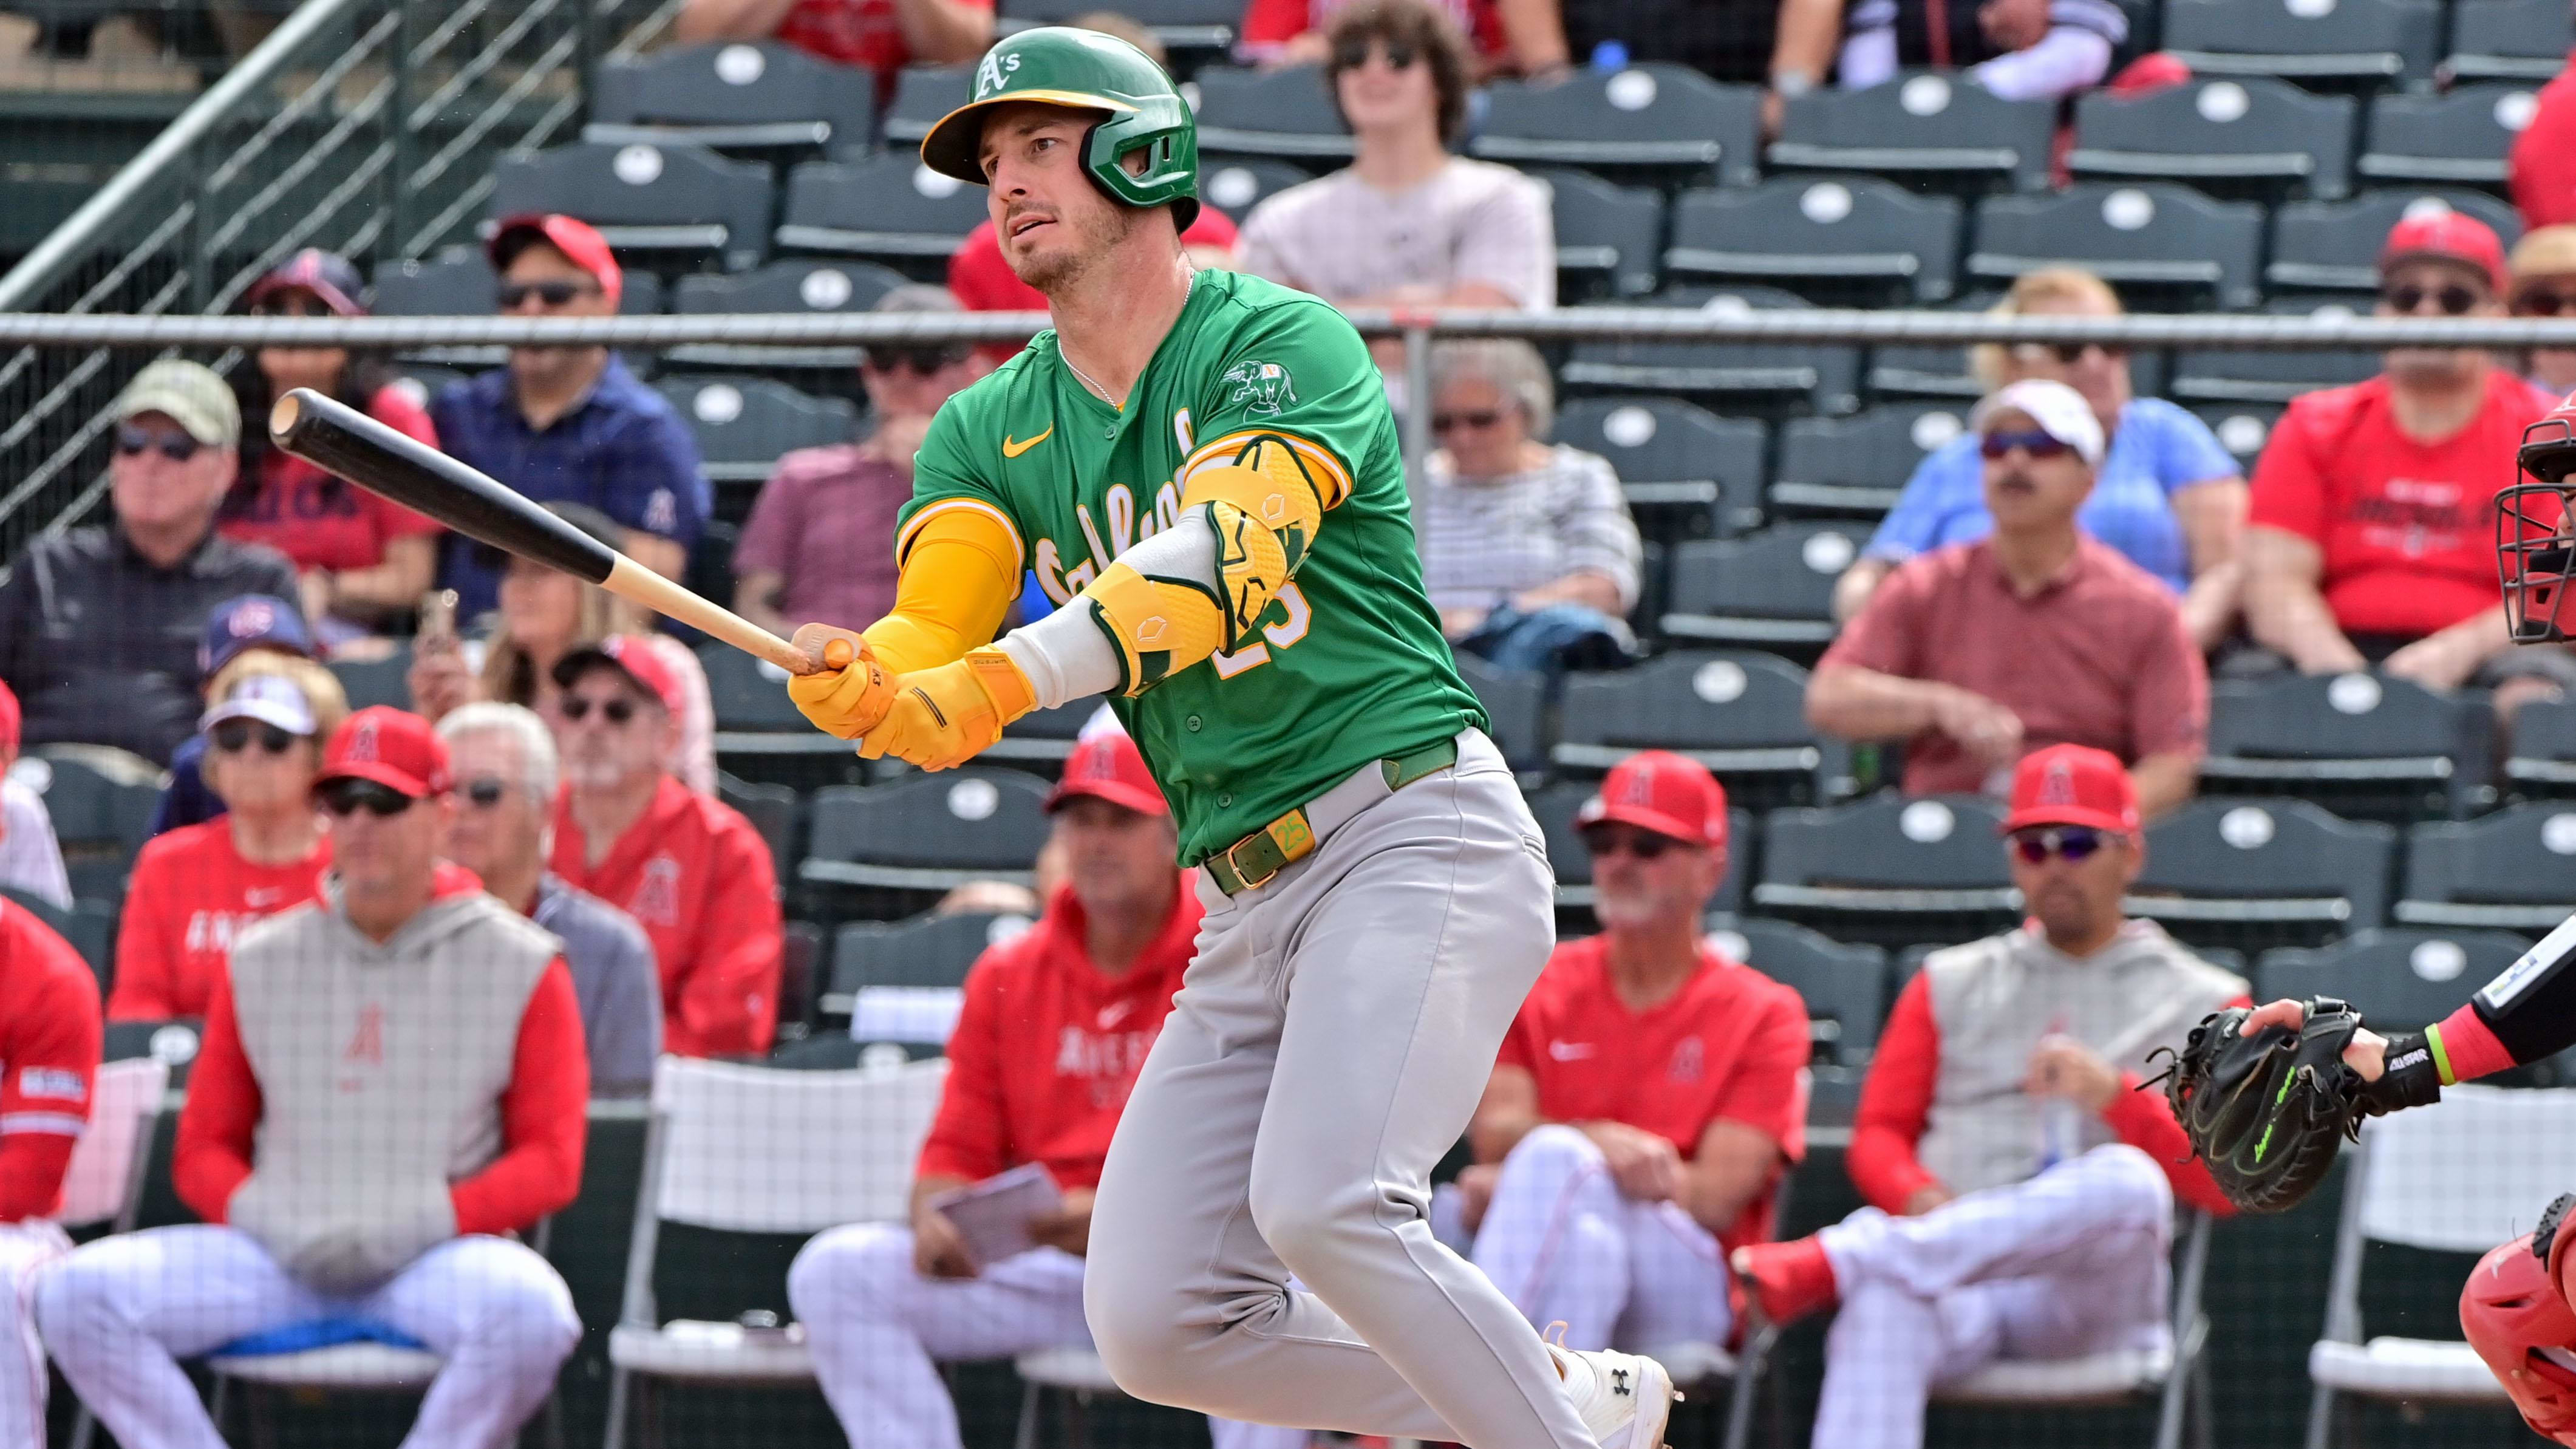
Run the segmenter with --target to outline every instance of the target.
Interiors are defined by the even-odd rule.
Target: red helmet
[[[2541,1230],[2491,1250],[2476,1266],[2460,1298],[2460,1318],[2466,1339],[2502,1385],[2533,1431],[2562,1445],[2576,1446],[2576,1314],[2560,1284],[2558,1270],[2572,1234],[2555,1231],[2573,1199],[2563,1196],[2543,1216]]]
[[[2516,643],[2546,643],[2570,638],[2576,619],[2562,619],[2567,586],[2576,574],[2576,537],[2570,534],[2568,496],[2576,484],[2576,402],[2566,402],[2526,429],[2519,449],[2517,479],[2495,497],[2499,568],[2510,635]]]

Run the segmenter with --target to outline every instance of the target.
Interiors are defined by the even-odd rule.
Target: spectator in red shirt
[[[267,544],[287,556],[298,571],[304,616],[329,644],[377,628],[412,609],[434,578],[438,524],[269,445],[265,425],[243,430],[239,475],[218,513],[217,526],[229,538]],[[425,409],[376,358],[341,347],[257,349],[254,366],[235,370],[233,382],[243,418],[265,421],[274,398],[295,387],[311,388],[345,403],[434,448],[439,441]],[[295,254],[256,281],[244,296],[245,310],[263,317],[365,317],[359,272],[347,259],[308,248]]]
[[[1725,792],[1704,767],[1678,755],[1649,750],[1621,762],[1577,816],[1591,859],[1601,935],[1560,945],[1516,1018],[1468,1132],[1478,1161],[1434,1205],[1434,1226],[1445,1229],[1452,1204],[1474,1239],[1470,1256],[1536,1325],[1563,1321],[1567,1347],[1645,1351],[1685,1342],[1724,1344],[1730,1333],[1726,1250],[1770,1239],[1776,1185],[1802,1155],[1810,1026],[1797,992],[1717,953],[1702,936],[1701,917],[1727,869]]]
[[[941,1105],[919,1159],[909,1225],[861,1224],[829,1230],[804,1247],[789,1274],[789,1296],[813,1354],[817,1376],[850,1442],[874,1449],[957,1449],[962,1440],[937,1362],[998,1357],[1057,1344],[1087,1344],[1082,1287],[1093,1188],[1135,1074],[1160,1030],[1189,959],[1202,908],[1173,865],[1177,841],[1166,802],[1130,738],[1109,732],[1081,743],[1047,803],[1069,872],[1030,931],[987,950],[968,974]],[[981,1263],[940,1205],[944,1196],[1034,1162],[1062,1193],[1061,1206],[1027,1224],[1036,1248]],[[1219,1424],[1220,1449],[1235,1449],[1279,1431]]]
[[[1247,63],[1270,67],[1323,64],[1330,52],[1328,33],[1336,15],[1354,0],[1248,0],[1236,48],[1237,57]],[[1538,56],[1517,54],[1506,24],[1517,12],[1492,0],[1439,0],[1440,7],[1475,50],[1479,78],[1537,68]]]
[[[2504,624],[2494,554],[2494,493],[2514,475],[2521,432],[2554,403],[2476,349],[2408,348],[2389,350],[2379,377],[2298,397],[2273,429],[2254,473],[2246,557],[2246,622],[2253,638],[2306,674],[2380,668],[2436,691],[2495,684],[2500,712],[2576,681],[2576,662],[2561,648],[2513,649]],[[2507,278],[2503,250],[2492,229],[2464,213],[2444,211],[2404,219],[2391,231],[2382,253],[2380,315],[2500,316]]]
[[[2222,1216],[2230,1211],[2160,1094],[2137,1090],[2151,1050],[2180,1047],[2205,1013],[2247,1001],[2245,981],[2199,961],[2152,922],[2124,919],[2120,901],[2145,860],[2137,789],[2114,756],[2064,744],[2027,756],[2016,771],[2006,826],[2009,867],[2033,914],[2014,931],[1933,953],[1900,993],[1864,1082],[1847,1163],[1867,1206],[1810,1238],[1735,1249],[1730,1258],[1756,1311],[1778,1325],[1839,1301],[1812,1443],[1819,1449],[1908,1449],[1919,1444],[1929,1388],[1999,1359],[2050,1359],[2116,1349],[2169,1349],[2169,1255],[2174,1200]]]
[[[1996,523],[1991,537],[1920,554],[1892,572],[1819,663],[1809,688],[1806,713],[1817,728],[1851,739],[1906,741],[1904,789],[1913,794],[1986,791],[1997,795],[2026,750],[2067,740],[2108,749],[2129,765],[2149,818],[2189,798],[2204,745],[2208,704],[2205,666],[2169,587],[2082,532],[2075,521],[2105,449],[2100,424],[2079,393],[2059,382],[2032,379],[2010,384],[1980,403],[1971,420],[1982,441],[1985,498]]]
[[[784,931],[774,864],[766,842],[750,822],[719,800],[696,794],[665,768],[684,701],[684,684],[663,655],[641,636],[619,635],[568,653],[553,666],[558,692],[546,709],[559,746],[564,784],[555,804],[551,870],[569,886],[603,899],[633,918],[651,939],[660,975],[664,1050],[686,1056],[760,1055],[768,1050],[775,1030]]]
[[[859,370],[875,427],[864,441],[795,450],[781,457],[753,505],[734,554],[736,612],[783,637],[809,621],[859,630],[892,612],[897,574],[894,541],[897,510],[912,496],[912,462],[940,405],[984,372],[969,343],[881,346],[865,350]],[[875,305],[878,312],[956,312],[958,302],[941,288],[917,284],[893,288]]]
[[[14,1308],[0,1337],[0,1443],[12,1449],[39,1449],[46,1444],[47,1366],[29,1307],[40,1270],[71,1250],[71,1242],[50,1216],[60,1209],[65,1172],[91,1113],[90,1092],[103,1047],[97,980],[86,962],[58,935],[15,902],[0,902],[0,1060],[7,1068],[0,1085],[0,1301]]]
[[[995,38],[992,0],[685,0],[671,27],[674,40],[683,44],[771,39],[830,61],[871,71],[880,100],[890,96],[900,71],[907,65],[960,65],[974,62]]]
[[[2526,231],[2576,222],[2576,51],[2571,51],[2568,65],[2539,91],[2532,115],[2509,149],[2509,178],[2512,198],[2521,215]]]
[[[426,1349],[442,1359],[407,1443],[501,1449],[543,1402],[582,1331],[566,1286],[544,1259],[514,1238],[576,1197],[585,1145],[586,1060],[576,996],[556,939],[484,892],[471,874],[436,858],[452,806],[448,755],[424,719],[380,706],[353,714],[330,738],[313,802],[332,818],[337,860],[323,899],[264,924],[241,939],[215,996],[178,1130],[172,1185],[203,1223],[104,1238],[65,1258],[38,1285],[36,1318],[57,1364],[120,1444],[146,1449],[222,1442],[180,1361],[219,1351],[257,1353],[361,1339]]]
[[[206,783],[227,808],[217,818],[165,832],[143,846],[132,874],[118,935],[114,987],[107,1004],[109,1019],[152,1021],[205,1016],[237,939],[247,928],[265,918],[317,899],[332,858],[331,842],[310,802],[322,763],[322,743],[349,713],[341,687],[328,670],[309,660],[265,649],[239,655],[224,671],[232,676],[203,719],[209,746],[200,762]]]

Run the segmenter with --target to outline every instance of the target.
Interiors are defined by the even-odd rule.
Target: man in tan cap
[[[194,730],[201,701],[198,642],[214,606],[245,593],[297,598],[293,566],[273,549],[223,539],[212,528],[217,507],[236,476],[241,417],[231,388],[211,370],[194,362],[166,358],[144,367],[114,404],[109,471],[112,520],[106,525],[72,529],[35,544],[0,588],[0,676],[24,702],[24,743],[82,742],[122,747],[161,765]]]
[[[2510,310],[2518,317],[2576,317],[2576,224],[2540,227],[2524,235],[2512,251],[2510,265],[2513,281]],[[2525,374],[2534,386],[2561,398],[2576,390],[2576,349],[2534,349],[2529,355]]]

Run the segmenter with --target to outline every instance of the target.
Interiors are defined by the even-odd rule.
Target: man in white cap
[[[2208,705],[2207,673],[2170,589],[2079,529],[2075,520],[2106,448],[2101,426],[2078,392],[2055,381],[2025,380],[1992,393],[1971,415],[1981,443],[1993,536],[1917,556],[1892,573],[1819,663],[1808,692],[1807,715],[1818,728],[1850,739],[1906,742],[1906,793],[2002,792],[2018,759],[2028,750],[2066,742],[2107,750],[2129,768],[2149,819],[2190,797],[2205,742]]]
[[[0,675],[23,703],[25,743],[82,742],[122,747],[162,765],[195,730],[202,707],[198,640],[206,620],[219,603],[248,593],[297,598],[294,567],[273,549],[224,539],[213,530],[215,512],[236,476],[241,419],[234,395],[222,378],[197,363],[167,358],[145,367],[116,401],[109,470],[112,523],[67,531],[35,544],[0,588]]]

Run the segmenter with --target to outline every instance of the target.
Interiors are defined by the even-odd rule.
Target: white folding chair
[[[166,1062],[145,1058],[104,1063],[94,1074],[90,1117],[65,1172],[62,1208],[55,1219],[68,1230],[108,1223],[110,1232],[132,1231],[139,1214],[153,1139],[163,1108],[169,1073]],[[95,1417],[84,1403],[76,1419],[71,1449],[88,1449],[96,1430]]]
[[[2209,1388],[2202,1353],[2210,1329],[2201,1298],[2213,1220],[2207,1213],[2189,1211],[2173,1284],[2170,1342],[2152,1349],[2117,1349],[2059,1359],[1997,1360],[1962,1378],[1935,1387],[1936,1402],[2002,1407],[2118,1404],[2150,1391],[2160,1395],[2154,1449],[2178,1449],[2187,1425],[2194,1429],[2195,1442],[2206,1446],[2210,1432]]]
[[[2546,1204],[2576,1181],[2576,1090],[2521,1090],[2465,1086],[2449,1089],[2438,1107],[2368,1120],[2345,1189],[2322,1338],[2312,1345],[2308,1365],[2314,1388],[2306,1442],[2310,1449],[2327,1449],[2337,1397],[2345,1393],[2395,1401],[2508,1404],[2507,1395],[2465,1341],[2363,1336],[2359,1294],[2364,1247],[2373,1241],[2460,1254],[2480,1254],[2529,1230]]]
[[[652,1283],[662,1222],[736,1233],[809,1233],[848,1223],[903,1220],[907,1212],[915,1159],[936,1110],[948,1067],[945,1058],[848,1071],[785,1070],[665,1056],[658,1065],[620,1320],[609,1337],[612,1380],[606,1440],[611,1449],[623,1447],[632,1380],[636,1377],[740,1385],[811,1382],[813,1362],[799,1335],[748,1331],[736,1323],[660,1319]]]

